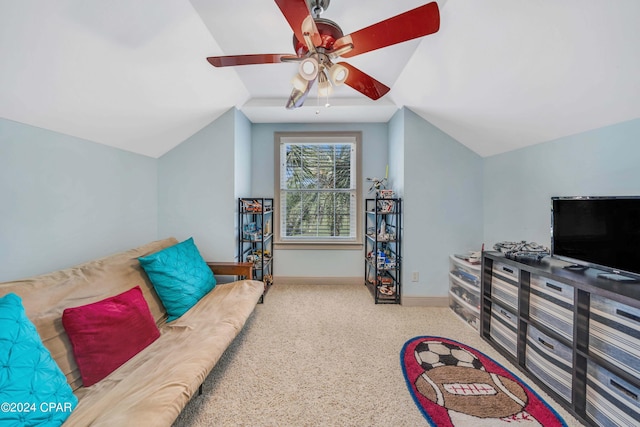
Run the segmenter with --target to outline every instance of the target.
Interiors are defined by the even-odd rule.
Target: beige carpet
[[[524,376],[481,339],[475,331],[446,308],[406,307],[394,305],[375,305],[365,285],[276,285],[270,291],[264,304],[258,306],[243,330],[205,381],[202,395],[194,397],[176,421],[174,427],[203,426],[424,426],[428,424],[415,405],[405,384],[400,364],[400,351],[407,340],[420,335],[444,336],[464,343],[484,352],[525,380]],[[582,425],[537,388],[532,387],[556,409],[570,426]]]

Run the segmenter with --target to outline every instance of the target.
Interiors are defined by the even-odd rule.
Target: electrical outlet
[[[418,282],[419,280],[419,273],[417,271],[413,271],[415,272],[412,272],[411,281],[414,282]]]

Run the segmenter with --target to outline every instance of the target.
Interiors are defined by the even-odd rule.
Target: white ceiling
[[[313,90],[304,107],[293,111],[284,108],[296,64],[274,64],[214,69],[206,60],[207,56],[258,53],[293,53],[291,30],[273,0],[55,0],[0,0],[0,117],[158,158],[234,106],[240,109],[253,122],[385,122],[404,105],[479,154],[487,156],[640,117],[640,0],[487,0],[479,1],[439,0],[442,27],[436,34],[345,60],[391,87],[390,94],[374,102],[348,87],[339,88],[331,95],[331,108],[319,107]],[[426,0],[332,0],[323,17],[337,22],[346,34],[424,4]]]

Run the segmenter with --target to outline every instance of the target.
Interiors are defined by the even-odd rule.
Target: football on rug
[[[490,357],[464,344],[443,337],[420,336],[406,342],[401,353],[401,362],[407,386],[417,406],[432,426],[471,426],[476,427],[505,425],[542,426],[547,427],[566,426],[565,420],[523,381]]]

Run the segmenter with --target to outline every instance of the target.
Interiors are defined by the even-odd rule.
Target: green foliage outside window
[[[333,143],[331,144],[286,144],[285,150],[286,160],[286,170],[282,190],[283,202],[286,207],[284,223],[283,237],[336,238],[344,237],[351,238],[355,235],[354,224],[352,220],[355,210],[355,188],[353,176],[354,144],[346,143]]]

